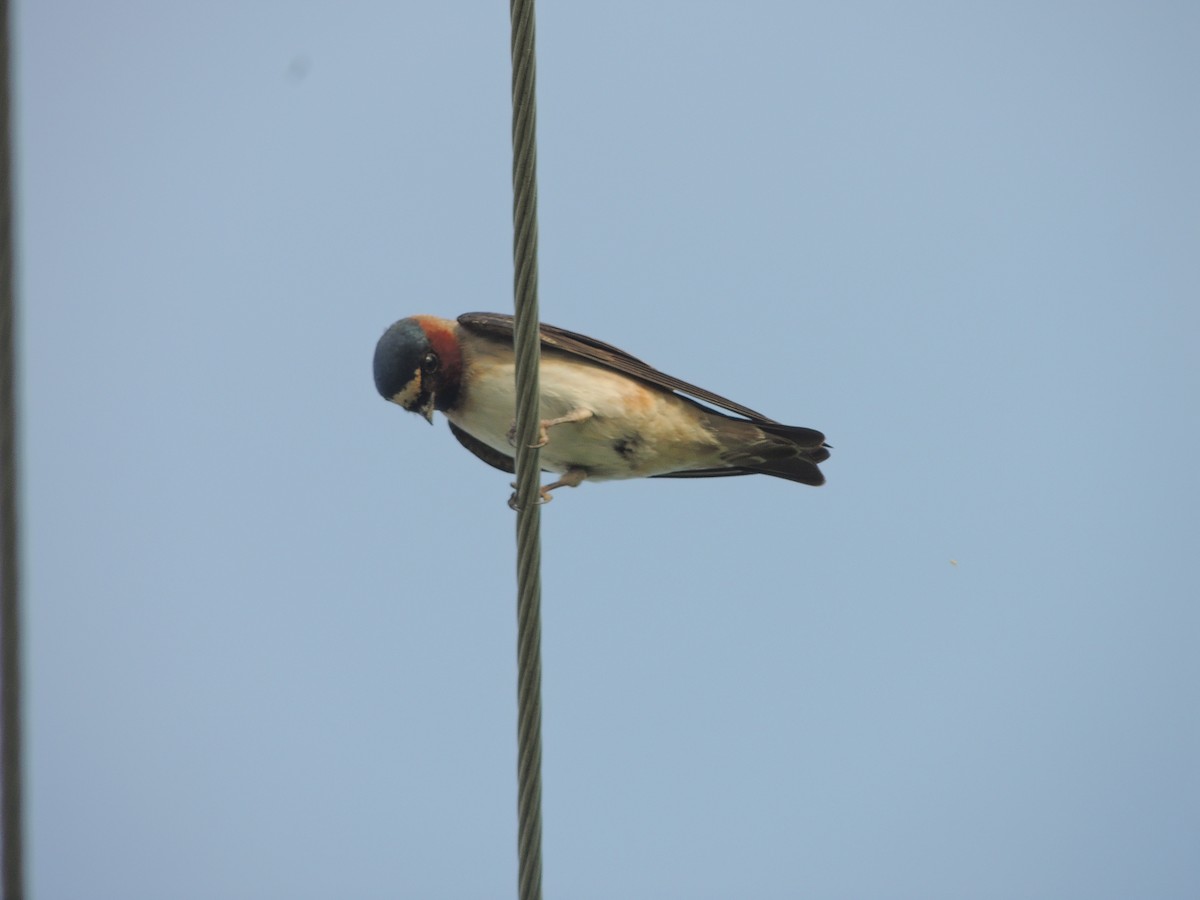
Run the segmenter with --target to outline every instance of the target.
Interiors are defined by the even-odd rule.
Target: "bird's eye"
[[[429,373],[435,372],[439,366],[439,360],[436,354],[432,353],[426,354],[422,360],[421,367],[424,372]]]

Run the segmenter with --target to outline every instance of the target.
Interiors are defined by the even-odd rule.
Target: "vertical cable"
[[[534,0],[510,0],[512,73],[512,98],[515,344],[516,366],[516,426],[518,626],[518,813],[519,897],[523,900],[541,900],[541,860],[540,538],[539,453],[536,447],[540,424],[538,371],[540,351],[538,303],[535,62]]]
[[[0,756],[2,760],[2,841],[3,887],[5,900],[21,900],[24,894],[22,782],[21,633],[19,598],[19,554],[18,531],[15,359],[13,234],[10,107],[9,10],[7,0],[0,0],[0,656]]]

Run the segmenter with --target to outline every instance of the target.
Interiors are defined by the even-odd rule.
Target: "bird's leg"
[[[545,446],[549,440],[548,429],[556,425],[572,423],[582,423],[592,418],[594,414],[592,410],[584,408],[577,408],[564,415],[551,419],[542,420],[540,424],[538,442],[533,446],[540,447]],[[553,486],[577,486],[584,476],[582,470],[578,470],[581,474],[573,483],[565,480],[561,480]],[[546,487],[543,491],[551,489]],[[569,476],[564,475],[564,479]]]
[[[551,498],[550,491],[566,486],[574,488],[580,485],[587,477],[587,470],[577,467],[571,467],[555,482],[540,488],[539,492],[544,503],[550,502]]]
[[[548,429],[561,424],[585,422],[594,415],[592,410],[584,408],[577,408],[562,416],[550,419],[544,419],[540,421],[538,439],[536,443],[532,444],[530,448],[539,448],[545,446],[549,441]],[[510,428],[508,434],[509,443],[515,446],[516,436],[516,422]]]
[[[575,467],[571,467],[563,474],[558,481],[545,486],[539,487],[540,503],[548,503],[553,499],[550,492],[563,486],[576,487],[586,479],[587,473],[586,469]],[[510,508],[517,509],[517,496],[515,491],[508,501]],[[516,488],[516,482],[511,487]]]

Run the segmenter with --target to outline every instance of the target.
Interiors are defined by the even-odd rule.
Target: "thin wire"
[[[3,884],[5,900],[21,900],[24,895],[23,808],[22,780],[21,639],[19,599],[16,418],[13,248],[9,52],[9,12],[7,0],[0,0],[0,656],[0,711],[2,776]]]
[[[541,900],[541,814],[540,515],[540,463],[536,444],[540,424],[538,371],[540,358],[537,249],[538,243],[536,170],[535,31],[533,0],[510,0],[511,15],[514,263],[516,386],[516,427],[518,626],[518,811],[519,897],[523,900]]]

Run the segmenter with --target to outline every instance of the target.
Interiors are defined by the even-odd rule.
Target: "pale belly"
[[[549,443],[541,449],[540,462],[543,469],[558,473],[579,467],[585,470],[590,481],[642,477],[693,468],[705,468],[720,465],[718,442],[703,424],[704,412],[688,402],[667,392],[651,390],[640,383],[602,367],[543,355],[540,368],[541,419],[553,419],[583,408],[593,413],[587,421],[556,425],[549,429]],[[470,374],[469,385],[457,408],[447,416],[453,423],[495,449],[511,457],[514,451],[508,437],[515,415],[514,373],[511,361],[491,361],[484,374],[477,369]]]

